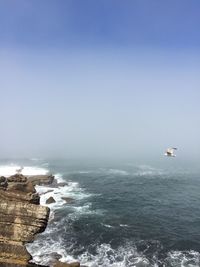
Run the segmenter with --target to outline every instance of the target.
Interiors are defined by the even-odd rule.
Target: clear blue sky
[[[124,1],[114,0],[100,0],[96,1],[90,0],[60,0],[56,1],[48,0],[39,1],[29,0],[2,0],[0,3],[0,31],[1,45],[13,46],[42,47],[64,47],[64,48],[76,45],[77,47],[90,46],[128,46],[132,47],[137,45],[163,47],[170,47],[179,48],[185,47],[198,48],[200,44],[199,26],[200,22],[199,14],[200,8],[200,2],[197,0],[170,0],[166,1],[152,0],[128,0]]]
[[[156,158],[169,145],[178,146],[192,157],[200,157],[200,74],[200,0],[170,0],[166,1],[144,0],[119,1],[99,0],[61,0],[53,1],[17,0],[1,0],[0,5],[0,91],[1,99],[0,112],[1,126],[0,157],[25,156],[44,156],[91,157],[118,156],[131,157],[137,154],[141,156],[153,154]]]

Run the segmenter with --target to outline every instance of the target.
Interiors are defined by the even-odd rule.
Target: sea
[[[50,207],[51,211],[48,225],[45,231],[37,236],[33,243],[27,244],[27,248],[33,257],[33,262],[50,266],[55,255],[63,262],[70,262],[79,261],[82,266],[95,267],[191,267],[200,266],[200,165],[175,158],[163,157],[160,161],[138,160],[100,160],[42,159],[38,158],[14,160],[7,159],[0,161],[0,176],[7,176],[13,174],[19,167],[24,166],[22,173],[26,175],[32,175],[52,173],[58,181],[67,184],[58,186],[35,186],[41,197],[40,204]],[[47,205],[46,201],[51,195],[57,202]],[[67,203],[62,197],[71,198]]]

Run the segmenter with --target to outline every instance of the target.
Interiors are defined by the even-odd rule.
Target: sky
[[[199,158],[200,154],[200,49],[200,4],[199,0],[170,0],[166,1],[154,0],[101,0],[97,1],[89,0],[45,0],[41,1],[29,0],[1,0],[0,5],[0,121],[1,125],[0,158],[19,157],[70,157],[74,158],[107,157],[161,157],[168,146],[179,147],[179,157]]]

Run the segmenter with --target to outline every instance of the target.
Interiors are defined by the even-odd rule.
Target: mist
[[[2,158],[9,157],[57,157],[80,158],[104,158],[161,157],[168,146],[175,146],[179,148],[181,157],[198,158],[200,154],[200,125],[199,120],[200,108],[199,104],[200,94],[199,90],[200,82],[200,54],[196,51],[151,49],[139,48],[134,49],[128,48],[111,49],[99,47],[91,49],[81,49],[75,48],[70,50],[64,49],[57,50],[33,49],[1,49],[1,58],[0,67],[1,77],[0,81],[1,101],[0,111],[1,123],[0,155]]]
[[[79,158],[160,158],[167,147],[174,146],[179,148],[179,157],[198,159],[200,155],[200,129],[199,116],[200,112],[199,101],[200,71],[199,2],[195,1],[188,5],[188,1],[180,0],[163,3],[154,3],[147,1],[127,1],[126,6],[120,1],[109,1],[103,0],[97,3],[91,0],[81,1],[43,1],[38,2],[21,0],[17,3],[11,0],[0,3],[0,119],[1,124],[0,157],[56,157]]]

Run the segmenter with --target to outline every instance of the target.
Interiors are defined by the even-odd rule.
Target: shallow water
[[[50,171],[55,174],[57,179],[68,183],[66,187],[53,188],[53,192],[41,195],[41,204],[45,204],[46,199],[50,196],[55,197],[56,203],[50,204],[51,212],[50,221],[46,231],[38,236],[35,242],[27,246],[35,261],[39,263],[48,264],[52,257],[52,251],[60,254],[63,261],[79,260],[83,264],[90,267],[101,266],[127,266],[135,266],[139,267],[146,266],[185,266],[189,267],[200,266],[200,178],[200,172],[198,168],[179,161],[163,161],[158,163],[140,162],[123,162],[107,163],[82,162],[62,160],[53,160],[49,161],[38,159],[33,160],[13,161],[14,165],[10,165],[11,161],[1,162],[0,172],[5,175],[6,171],[10,173],[18,166],[22,165],[27,167],[22,171],[26,174]],[[62,200],[63,196],[74,198],[71,203],[67,204]],[[37,190],[42,193],[48,190],[45,186],[37,186]]]

